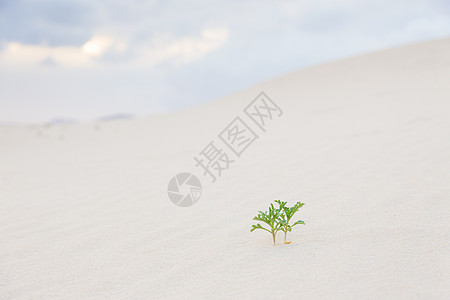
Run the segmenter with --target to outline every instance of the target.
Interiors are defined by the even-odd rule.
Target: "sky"
[[[450,1],[446,0],[306,0],[302,1],[236,0],[185,1],[163,0],[146,1],[138,0],[0,0],[0,123],[42,123],[57,119],[88,121],[111,115],[128,114],[139,116],[168,113],[217,99],[259,82],[319,63],[396,46],[440,38],[450,37]]]

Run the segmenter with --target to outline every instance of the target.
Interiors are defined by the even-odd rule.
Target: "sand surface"
[[[85,124],[14,126],[0,126],[0,299],[231,299],[450,299],[450,39],[387,50],[316,66],[277,78],[198,107],[176,113],[139,119]],[[267,124],[266,132],[255,130],[259,137],[214,183],[195,166],[194,158],[212,141],[220,145],[218,135],[237,116],[245,117],[243,110],[263,90],[283,109],[283,114]],[[283,245],[280,233],[275,247],[269,235],[262,231],[250,232],[253,216],[273,199],[306,203],[297,216],[308,224],[296,228],[290,235],[291,245]],[[166,191],[169,180],[179,172],[193,172],[203,183],[202,198],[193,206],[181,209],[170,202]]]

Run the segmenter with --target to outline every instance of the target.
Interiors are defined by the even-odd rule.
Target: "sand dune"
[[[134,299],[185,298],[294,299],[449,299],[450,292],[450,39],[387,50],[316,66],[268,81],[205,105],[176,113],[146,118],[87,124],[64,124],[24,127],[0,126],[0,299]],[[228,154],[236,161],[213,183],[195,164],[194,158],[213,140],[225,150],[218,135],[238,115],[245,121],[243,110],[263,90],[284,112],[268,123],[265,132],[251,123],[259,138],[238,157]],[[269,235],[263,231],[250,233],[253,216],[273,199],[306,202],[298,216],[307,223],[290,234],[291,245],[282,245],[282,233],[278,237],[277,246],[273,246]],[[170,178],[181,172],[193,172],[203,183],[202,197],[195,205],[185,208],[176,207],[168,198],[167,187]]]

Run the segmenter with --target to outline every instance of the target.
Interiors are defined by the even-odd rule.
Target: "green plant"
[[[280,200],[275,200],[275,202],[279,204],[279,208],[283,213],[279,215],[278,221],[281,225],[279,230],[283,231],[284,233],[284,242],[285,244],[289,244],[292,242],[287,242],[287,232],[291,232],[293,227],[299,224],[305,224],[305,222],[301,220],[296,221],[294,224],[290,225],[289,223],[294,214],[304,205],[304,203],[298,202],[292,207],[290,207],[286,206],[287,202],[283,202]]]
[[[289,223],[293,216],[305,203],[298,202],[292,207],[286,206],[287,202],[283,202],[280,200],[273,201],[278,204],[278,208],[274,207],[273,203],[270,203],[269,210],[265,212],[259,211],[259,214],[253,218],[253,220],[260,221],[268,225],[269,229],[264,227],[260,224],[252,225],[251,232],[257,229],[261,229],[269,232],[272,236],[273,241],[274,245],[277,232],[282,230],[284,233],[284,243],[288,244],[292,243],[286,241],[287,236],[287,232],[291,232],[293,227],[299,224],[305,224],[304,221],[300,220],[291,225]]]
[[[274,245],[275,245],[275,241],[276,233],[280,230],[281,226],[280,221],[279,223],[278,219],[282,213],[282,210],[275,208],[273,204],[271,202],[268,212],[267,211],[265,212],[259,211],[259,214],[252,219],[254,220],[263,222],[266,224],[270,227],[270,229],[264,228],[261,224],[257,223],[256,225],[252,225],[252,229],[250,231],[252,232],[257,229],[261,229],[266,231],[270,233],[272,236]]]

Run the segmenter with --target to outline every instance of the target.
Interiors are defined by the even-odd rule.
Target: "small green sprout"
[[[287,242],[287,232],[291,232],[293,227],[299,224],[305,224],[304,221],[300,220],[291,225],[289,223],[294,214],[304,205],[304,203],[298,202],[292,207],[288,207],[286,206],[287,202],[283,202],[280,200],[275,200],[275,202],[279,204],[280,210],[284,211],[283,212],[280,216],[278,220],[279,221],[281,225],[280,230],[284,232],[284,242],[285,244],[289,244],[292,242]]]
[[[280,200],[273,201],[278,204],[278,208],[274,207],[273,203],[270,204],[269,211],[264,212],[260,211],[258,215],[252,219],[266,223],[271,229],[264,228],[261,224],[252,225],[252,229],[250,231],[252,232],[257,229],[261,229],[268,232],[272,235],[274,246],[277,232],[280,231],[284,232],[284,244],[289,244],[292,242],[287,242],[287,232],[291,232],[293,227],[299,224],[305,224],[304,221],[300,220],[291,225],[289,223],[293,216],[305,203],[298,202],[292,207],[286,207],[287,202],[283,202]]]
[[[260,221],[265,223],[271,228],[269,229],[265,228],[261,226],[261,224],[252,225],[252,229],[250,231],[252,232],[257,229],[261,229],[266,231],[270,233],[272,236],[274,245],[275,245],[275,241],[276,233],[280,230],[281,226],[280,222],[278,220],[282,212],[280,209],[276,209],[272,203],[271,202],[268,213],[267,211],[265,212],[259,211],[259,214],[253,218],[253,220]]]

